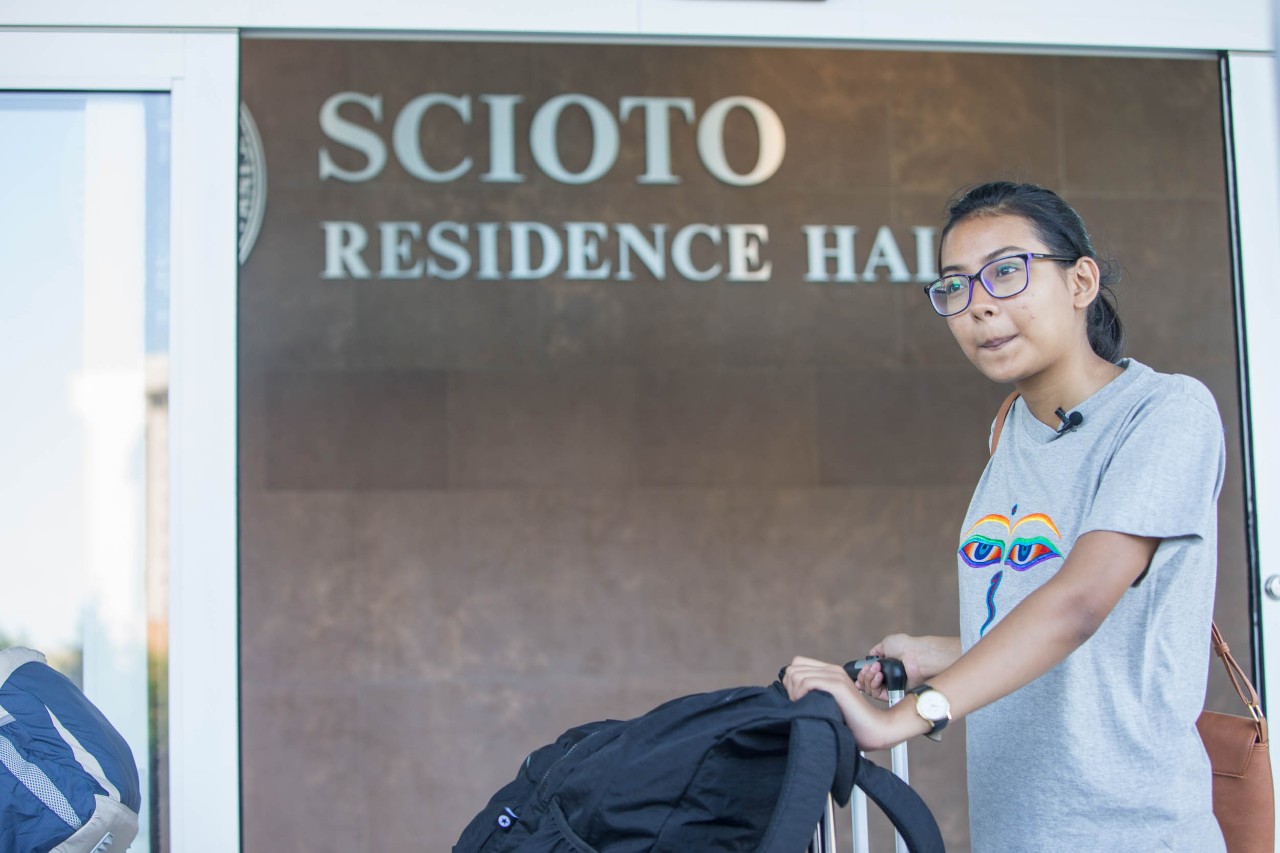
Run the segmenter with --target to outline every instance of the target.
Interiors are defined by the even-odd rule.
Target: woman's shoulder
[[[1148,369],[1143,373],[1133,374],[1133,380],[1119,397],[1123,400],[1103,426],[1111,428],[1112,441],[1105,452],[1105,468],[1107,472],[1138,483],[1165,501],[1175,497],[1198,496],[1211,503],[1220,492],[1226,463],[1225,432],[1214,397],[1204,383],[1193,377],[1181,374],[1164,374]]]
[[[1128,370],[1138,369],[1131,390],[1134,415],[1149,415],[1156,411],[1171,417],[1200,420],[1207,419],[1221,423],[1220,412],[1213,394],[1203,382],[1189,375],[1173,373],[1161,373],[1131,359]]]

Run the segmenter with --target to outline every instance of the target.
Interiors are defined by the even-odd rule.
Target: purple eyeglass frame
[[[1030,281],[1030,261],[1037,259],[1043,259],[1073,263],[1080,258],[1043,253],[1025,252],[1002,256],[985,263],[975,274],[953,273],[937,279],[924,286],[923,291],[931,306],[939,316],[946,317],[954,316],[967,310],[972,301],[974,281],[981,281],[985,291],[995,299],[1004,299],[1013,297],[1026,290]],[[1013,293],[1000,296],[994,293],[991,285],[985,278],[984,273],[990,266],[1012,258],[1024,258],[1027,265],[1026,281],[1023,287]],[[930,289],[944,280],[944,278],[963,277],[968,279],[967,299],[964,306],[955,311],[947,313],[940,311],[930,296]]]

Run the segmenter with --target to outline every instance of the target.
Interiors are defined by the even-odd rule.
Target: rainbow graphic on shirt
[[[987,618],[979,630],[981,637],[997,616],[996,593],[1004,576],[1005,566],[1017,572],[1025,572],[1049,560],[1063,558],[1061,548],[1053,541],[1061,542],[1061,534],[1051,517],[1042,513],[1030,513],[1018,519],[1016,504],[1008,515],[989,514],[980,519],[965,532],[959,551],[960,558],[967,566],[977,569],[997,568],[991,578],[986,596]]]

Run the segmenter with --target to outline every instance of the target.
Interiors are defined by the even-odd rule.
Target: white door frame
[[[170,788],[169,799],[171,848],[180,851],[232,851],[240,848],[236,448],[236,243],[238,33],[229,30],[194,33],[0,30],[0,90],[169,92],[171,100],[170,510],[169,735]]]
[[[1278,135],[1276,59],[1270,54],[1232,53],[1227,55],[1229,108],[1233,133],[1226,141],[1231,150],[1234,173],[1242,326],[1242,385],[1246,393],[1244,417],[1251,426],[1253,510],[1252,528],[1258,572],[1250,595],[1254,605],[1255,670],[1262,675],[1260,688],[1265,708],[1280,709],[1280,601],[1266,593],[1267,579],[1280,576],[1280,447],[1275,426],[1280,420],[1280,385],[1273,372],[1280,359],[1280,286],[1276,285],[1280,269],[1280,139]],[[1280,788],[1280,762],[1272,766]]]

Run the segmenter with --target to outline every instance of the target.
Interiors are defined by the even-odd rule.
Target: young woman
[[[1054,193],[1037,186],[1000,182],[975,187],[952,204],[940,246],[940,277],[926,292],[968,359],[991,381],[1013,384],[1020,396],[1010,409],[995,452],[977,485],[959,537],[960,637],[888,635],[870,653],[904,660],[912,695],[886,710],[862,695],[884,696],[878,664],[865,669],[855,686],[840,666],[797,657],[783,679],[793,699],[817,689],[834,694],[862,749],[882,749],[922,733],[937,737],[948,720],[966,717],[971,834],[974,851],[1173,850],[1206,853],[1225,849],[1211,806],[1211,772],[1194,724],[1203,706],[1216,571],[1216,506],[1225,464],[1223,429],[1214,400],[1203,384],[1184,376],[1161,374],[1121,354],[1121,326],[1107,295],[1109,283],[1078,214]]]

